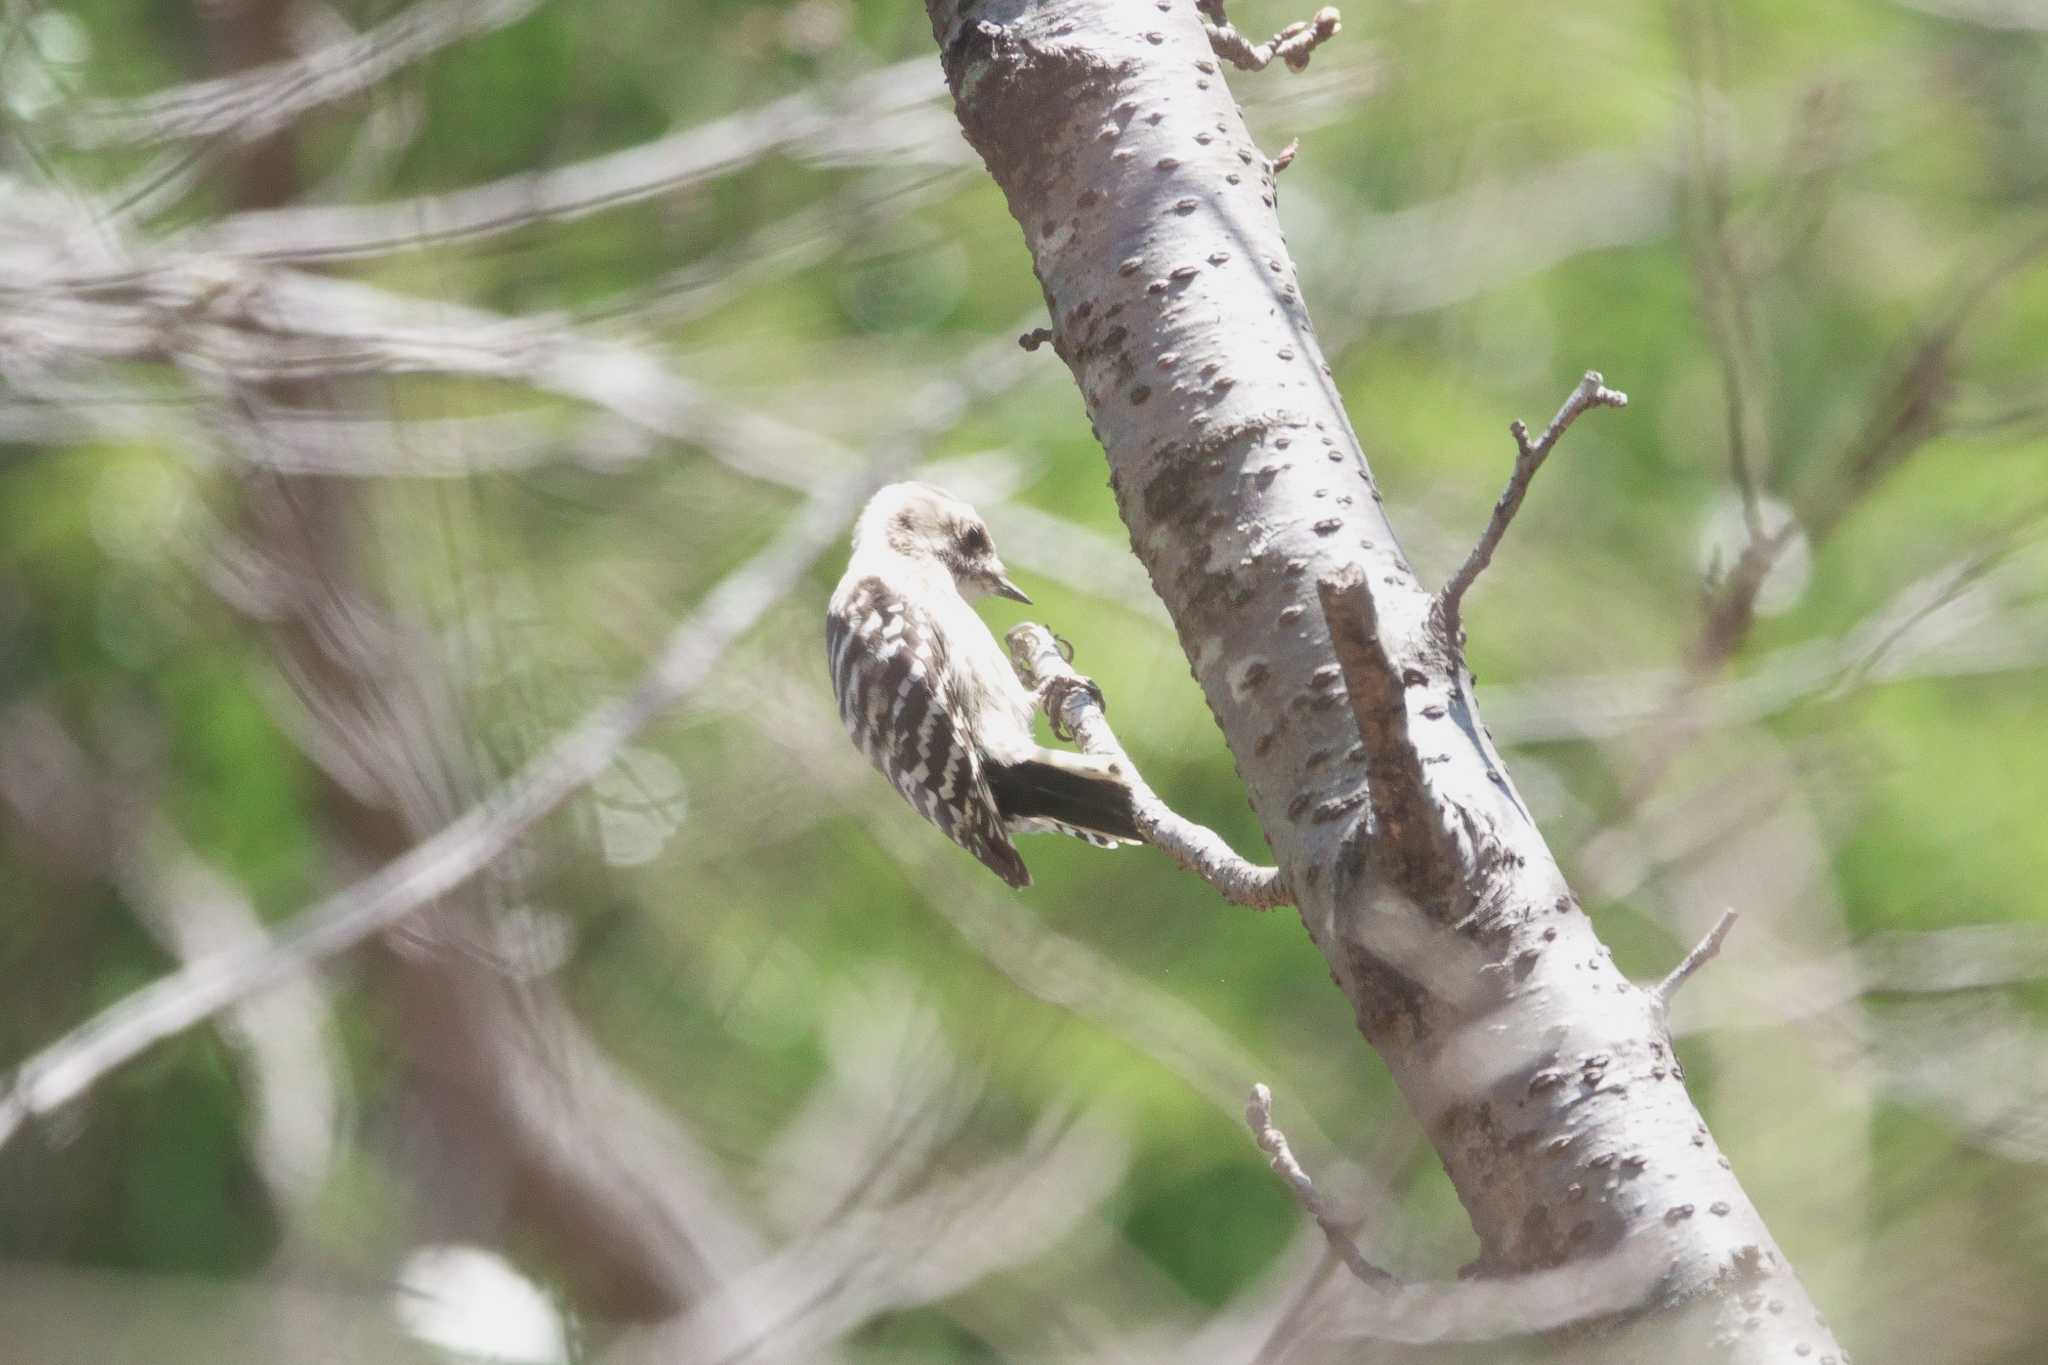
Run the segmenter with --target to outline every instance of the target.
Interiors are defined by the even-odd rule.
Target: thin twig
[[[1665,978],[1654,988],[1652,993],[1660,1006],[1667,1010],[1673,998],[1687,980],[1717,955],[1724,940],[1738,918],[1737,912],[1730,909],[1725,911],[1709,932]]]
[[[1461,567],[1438,594],[1434,613],[1445,637],[1455,642],[1464,595],[1487,566],[1521,505],[1535,474],[1568,427],[1583,413],[1594,406],[1622,408],[1628,403],[1626,394],[1607,388],[1599,371],[1588,371],[1540,436],[1532,443],[1526,426],[1518,419],[1509,426],[1519,448],[1511,476],[1493,511],[1488,525]]]
[[[621,746],[708,678],[722,654],[784,595],[838,537],[874,484],[866,475],[833,484],[793,517],[772,543],[713,589],[678,628],[632,690],[597,707],[462,816],[384,867],[301,913],[275,935],[199,958],[117,1002],[23,1063],[0,1101],[0,1145],[28,1118],[48,1113],[79,1095],[120,1064],[298,971],[361,943],[474,877],[530,829],[608,768]]]
[[[1202,878],[1229,902],[1261,910],[1291,903],[1291,895],[1280,868],[1256,866],[1239,857],[1216,832],[1177,815],[1151,790],[1110,729],[1097,696],[1061,654],[1056,638],[1045,627],[1027,622],[1012,628],[1008,637],[1014,661],[1026,685],[1041,691],[1048,716],[1057,729],[1073,735],[1084,752],[1105,757],[1120,766],[1132,791],[1138,830],[1182,869]]]
[[[1272,1095],[1266,1084],[1253,1084],[1244,1114],[1257,1146],[1269,1156],[1271,1168],[1285,1180],[1299,1203],[1321,1228],[1333,1251],[1360,1281],[1376,1286],[1391,1286],[1399,1283],[1394,1276],[1367,1261],[1341,1223],[1336,1219],[1293,1154],[1285,1134],[1274,1125],[1271,1118]]]
[[[1336,8],[1327,6],[1318,10],[1311,19],[1289,24],[1265,43],[1255,44],[1235,29],[1228,19],[1223,0],[1198,0],[1197,8],[1205,16],[1204,29],[1214,53],[1242,70],[1261,71],[1277,57],[1293,71],[1300,72],[1308,66],[1313,51],[1341,31],[1341,16]]]

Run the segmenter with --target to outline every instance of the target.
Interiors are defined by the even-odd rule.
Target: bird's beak
[[[1002,596],[1027,605],[1032,604],[1032,599],[999,569],[994,576],[992,584],[993,591]]]

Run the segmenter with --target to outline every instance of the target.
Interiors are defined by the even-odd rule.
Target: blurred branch
[[[0,442],[36,447],[59,447],[103,440],[157,440],[174,445],[195,441],[197,426],[192,414],[200,402],[189,394],[150,388],[122,380],[112,366],[97,362],[71,364],[63,381],[48,375],[11,371],[0,360],[0,379],[11,380],[13,393],[0,403]]]
[[[1930,1003],[1890,1012],[1884,1017],[1877,1051],[1887,1088],[1897,1097],[1922,1106],[1954,1125],[1975,1145],[2011,1161],[2048,1163],[2048,1035],[2024,1009],[1997,999],[1964,999]]]
[[[1968,610],[1943,611],[1958,596],[1939,581],[1968,572],[1967,567],[1914,581],[1850,632],[1837,638],[1787,646],[1762,655],[1741,677],[1693,686],[1686,695],[1682,727],[1688,734],[1754,723],[1818,697],[1836,701],[1859,690],[1912,679],[2032,671],[2048,665],[2048,608],[1988,607],[1971,600]],[[1673,726],[1672,697],[1684,691],[1686,672],[1662,669],[1488,687],[1494,730],[1503,742],[1525,744],[1610,738],[1647,728]]]
[[[387,479],[438,479],[471,477],[570,462],[607,471],[638,463],[653,453],[654,441],[647,430],[611,415],[564,423],[547,411],[515,412],[456,418],[409,418],[357,415],[267,404],[252,393],[239,411],[228,409],[208,414],[204,427],[245,466],[294,476]]]
[[[1749,962],[1741,990],[1724,992],[1719,1000],[1688,998],[1673,1011],[1672,1032],[1679,1037],[1720,1030],[1777,1027],[1819,1017],[1872,996],[1940,995],[2019,985],[2048,978],[2048,926],[2017,923],[1971,925],[1939,930],[1877,934],[1819,958],[1792,961],[1774,967]]]
[[[438,373],[510,381],[603,408],[646,430],[679,442],[698,445],[742,471],[799,489],[813,487],[820,467],[856,468],[859,459],[843,447],[793,425],[738,408],[685,378],[648,350],[590,334],[554,319],[515,319],[481,309],[417,300],[372,286],[276,268],[215,265],[145,269],[91,290],[27,305],[0,319],[0,374],[7,373],[8,348],[90,362],[172,359],[191,372],[220,384],[249,386],[367,374]],[[331,463],[331,438],[366,429],[297,413],[277,426],[282,438],[304,437],[316,447],[298,462]],[[291,411],[252,394],[243,404],[252,419]],[[947,405],[919,421],[949,423],[959,407]],[[515,417],[471,420],[515,423]]]
[[[1636,149],[1590,153],[1509,171],[1463,186],[1448,194],[1383,212],[1354,211],[1330,252],[1345,264],[1341,273],[1323,281],[1333,354],[1353,345],[1373,318],[1431,312],[1468,300],[1589,253],[1667,240],[1678,218],[1673,206],[1687,203],[1688,181],[1661,132]],[[1802,148],[1810,160],[1799,167],[1816,193],[1834,171],[1879,152],[1892,138],[1866,115],[1853,138],[1812,137]],[[1837,76],[1867,109],[1897,92],[1894,66],[1873,63]],[[1790,99],[1799,101],[1802,126],[1811,124],[1811,88],[1804,83],[1768,101],[1774,107]],[[1779,174],[1779,165],[1762,168],[1731,160],[1731,171]],[[1256,95],[1297,84],[1247,86]],[[1763,246],[1748,246],[1747,256],[1763,255]],[[1729,147],[1731,158],[1745,149]]]
[[[1658,240],[1669,234],[1675,178],[1656,149],[1635,155],[1591,154],[1485,180],[1444,196],[1384,212],[1361,212],[1343,231],[1333,251],[1347,264],[1343,275],[1328,282],[1337,334],[1333,354],[1357,339],[1371,318],[1426,313],[1447,307],[1588,252]]]
[[[1252,1086],[1244,1117],[1257,1146],[1269,1156],[1271,1168],[1287,1182],[1294,1197],[1321,1229],[1332,1251],[1359,1281],[1372,1285],[1390,1285],[1397,1283],[1391,1275],[1368,1262],[1327,1205],[1295,1157],[1284,1133],[1271,1122],[1272,1094],[1267,1086],[1259,1082]]]
[[[539,407],[466,417],[408,417],[275,404],[251,390],[235,405],[215,403],[187,392],[152,389],[122,381],[111,364],[95,361],[78,365],[78,378],[58,385],[33,377],[15,387],[21,398],[0,402],[0,443],[53,447],[106,440],[158,442],[211,464],[224,449],[239,466],[290,475],[393,480],[463,478],[569,462],[605,472],[636,464],[652,454],[659,434],[610,410],[592,418]]]
[[[2048,256],[2048,228],[2038,225],[2015,247],[1946,288],[1893,361],[1891,377],[1870,406],[1868,420],[1845,452],[1843,478],[1808,516],[1808,534],[1818,546],[1871,490],[1932,438],[1948,430],[1953,416],[1955,363],[1962,340],[1982,309],[1993,303],[2010,303],[2016,292],[2008,287]]]
[[[368,32],[292,59],[135,98],[81,100],[62,109],[38,129],[76,147],[90,150],[125,145],[146,145],[197,138],[218,138],[244,144],[270,136],[310,109],[348,99],[383,81],[402,68],[467,38],[511,25],[537,9],[541,0],[420,0]]]
[[[1685,59],[1691,94],[1690,183],[1696,221],[1690,257],[1721,378],[1731,478],[1738,491],[1750,546],[1765,538],[1756,465],[1770,469],[1763,443],[1767,426],[1752,396],[1762,389],[1749,274],[1735,252],[1731,234],[1730,152],[1726,110],[1727,46],[1726,17],[1721,0],[1689,0],[1676,10],[1687,27],[1678,44]]]
[[[1790,519],[1777,531],[1749,540],[1732,570],[1709,601],[1705,619],[1687,655],[1685,666],[1659,713],[1650,750],[1634,760],[1621,788],[1621,803],[1634,804],[1658,783],[1690,742],[1691,729],[1673,723],[1706,684],[1735,655],[1751,632],[1760,591],[1781,554],[1803,536],[1810,548],[1820,548],[1861,500],[1946,427],[1952,397],[1954,355],[1970,322],[1989,299],[2010,294],[2004,287],[2048,252],[2048,231],[2037,231],[2016,248],[1976,272],[1974,278],[1940,296],[1895,358],[1891,375],[1873,396],[1865,423],[1844,451],[1832,488],[1809,503],[1802,519]]]
[[[461,817],[377,872],[312,906],[262,942],[206,956],[124,998],[19,1066],[0,1103],[0,1144],[26,1119],[41,1116],[84,1092],[111,1069],[252,994],[367,939],[466,881],[609,765],[618,748],[704,680],[729,646],[784,594],[841,533],[872,485],[862,476],[831,485],[794,516],[769,546],[713,588],[679,627],[630,691],[594,709]]]
[[[1027,1263],[1062,1239],[1117,1186],[1127,1159],[1122,1141],[1091,1125],[1040,1125],[1020,1154],[995,1161],[880,1210],[855,1209],[730,1282],[723,1293],[672,1324],[627,1336],[603,1356],[609,1365],[686,1360],[732,1365],[755,1359],[801,1360],[877,1315],[938,1302],[994,1272]],[[732,1313],[737,1307],[754,1325],[735,1331]]]
[[[789,1242],[800,1242],[854,1210],[879,1208],[900,1198],[942,1164],[941,1147],[956,1138],[981,1097],[983,1076],[961,1063],[948,1042],[943,1022],[917,979],[898,969],[877,967],[833,1002],[822,1032],[827,1074],[761,1155],[755,1173],[776,1224]]]
[[[863,457],[837,441],[726,400],[678,373],[652,350],[597,335],[555,318],[514,318],[479,308],[416,299],[369,285],[284,268],[216,263],[140,269],[65,296],[38,296],[0,318],[0,377],[9,374],[9,350],[79,363],[169,359],[217,385],[251,386],[358,375],[437,373],[508,381],[603,408],[643,429],[702,449],[737,471],[803,492],[814,487],[820,471],[862,469]],[[972,351],[944,377],[921,386],[883,443],[908,448],[954,426],[972,405],[1030,376],[1014,345],[989,344]],[[248,395],[242,405],[249,418],[285,415],[281,437],[307,436],[315,447],[296,462],[332,463],[330,439],[360,429]],[[499,456],[516,463],[530,435]],[[468,420],[508,423],[515,417]]]
[[[1219,835],[1176,814],[1154,793],[1111,732],[1093,684],[1075,672],[1062,654],[1053,635],[1043,627],[1024,622],[1009,631],[1008,643],[1020,676],[1037,694],[1056,732],[1074,736],[1084,752],[1109,759],[1131,787],[1139,832],[1180,868],[1201,878],[1229,902],[1263,910],[1292,902],[1279,868],[1254,866],[1237,855]]]
[[[1526,426],[1517,418],[1510,427],[1518,449],[1510,479],[1495,505],[1488,524],[1461,567],[1440,590],[1433,604],[1434,619],[1446,640],[1455,648],[1461,625],[1462,598],[1487,566],[1521,505],[1536,473],[1569,426],[1583,413],[1593,407],[1625,408],[1628,395],[1606,387],[1598,371],[1587,371],[1538,439],[1531,441]]]
[[[909,161],[949,168],[965,164],[950,122],[936,108],[945,88],[927,62],[910,59],[834,87],[830,98],[809,90],[610,154],[449,192],[369,205],[294,207],[232,214],[192,230],[177,242],[181,252],[310,261],[385,254],[479,239],[546,222],[569,221],[685,189],[777,154],[828,166]],[[1324,83],[1258,98],[1254,102],[1307,127],[1354,105],[1361,85],[1372,80],[1372,68],[1354,62]]]
[[[617,297],[577,311],[588,322],[621,322],[641,329],[673,326],[708,314],[753,287],[787,276],[847,251],[870,232],[898,223],[969,180],[966,167],[948,167],[906,178],[890,172],[877,172],[815,206],[773,220],[729,247],[668,272]]]
[[[258,1365],[444,1365],[449,1358],[407,1335],[384,1296],[366,1293],[359,1282],[307,1282],[304,1276],[233,1277],[141,1272],[93,1264],[10,1256],[0,1267],[0,1316],[8,1325],[7,1351],[14,1360],[42,1365],[193,1365],[208,1361]]]
[[[262,942],[266,933],[245,892],[216,867],[196,856],[162,818],[152,813],[136,779],[116,783],[101,773],[50,712],[30,702],[0,712],[0,797],[70,878],[111,883],[165,948],[188,967]],[[249,1141],[253,1157],[278,1208],[299,1212],[319,1192],[331,1160],[340,1107],[339,1082],[328,1056],[328,1003],[316,983],[295,978],[237,1004],[222,1024],[251,1098]]]
[[[300,261],[344,259],[468,242],[544,223],[566,222],[685,189],[776,154],[825,165],[911,158],[951,165],[962,159],[956,143],[899,121],[931,105],[944,91],[928,63],[911,59],[830,88],[829,96],[811,90],[626,148],[547,171],[527,173],[454,191],[370,205],[304,206],[236,213],[194,229],[177,243],[183,252]]]
[[[1342,1276],[1331,1279],[1310,1306],[1304,1336],[1328,1342],[1372,1341],[1413,1344],[1503,1341],[1591,1323],[1642,1308],[1651,1302],[1664,1271],[1645,1250],[1624,1248],[1602,1255],[1579,1259],[1559,1267],[1503,1277],[1408,1283],[1378,1291]]]
[[[1844,952],[1854,960],[1855,973],[1868,993],[1939,993],[2013,984],[2048,977],[2048,925],[2029,923],[1991,923],[1920,932],[1897,932],[1873,935]]]
[[[289,270],[260,273],[277,286],[234,303],[198,292],[193,282],[173,279],[159,287],[174,298],[199,299],[231,316],[259,312],[273,329],[325,339],[338,364],[365,365],[372,356],[387,357],[390,364],[512,379],[602,408],[638,427],[701,449],[736,472],[800,492],[815,486],[820,470],[858,470],[868,458],[844,443],[741,405],[677,373],[651,351],[550,320],[528,323],[479,309],[428,303],[359,284],[328,281]],[[1143,575],[1125,547],[1026,504],[986,500],[1015,563],[1083,592],[1101,596],[1109,566],[1123,566],[1135,588]],[[880,445],[885,450],[913,450],[956,425],[974,406],[1038,376],[1010,342],[999,338],[974,347],[945,373],[921,385]],[[396,423],[365,452],[372,469],[406,470],[404,449],[434,450],[443,437],[478,451],[479,468],[515,467],[546,440],[543,429],[520,430],[521,418],[509,417],[447,419],[444,425]],[[345,439],[378,424],[266,406],[248,413],[264,423],[235,444],[248,457],[305,472],[342,472]],[[238,345],[236,352],[261,374],[263,336]],[[454,472],[454,457],[424,457],[419,473]],[[1157,611],[1156,597],[1148,591],[1117,596]],[[265,450],[275,431],[279,448]]]
[[[709,1298],[769,1254],[768,1245],[734,1197],[730,1181],[676,1114],[650,1096],[598,1046],[552,988],[537,982],[512,983],[450,954],[411,949],[398,956],[410,1052],[435,1085],[435,1106],[471,1160],[509,1159],[508,1197],[577,1254],[569,1276],[598,1286],[597,1300],[613,1312],[663,1313]],[[731,1300],[725,1305],[735,1326],[759,1329],[765,1322],[752,1305]]]
[[[1905,7],[1944,18],[1965,22],[2000,31],[2017,32],[2048,31],[2048,16],[2031,0],[1894,0]]]

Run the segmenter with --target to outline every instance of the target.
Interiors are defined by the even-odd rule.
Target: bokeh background
[[[1249,1141],[1243,1095],[1263,1081],[1302,1160],[1381,1265],[1446,1279],[1476,1250],[1455,1196],[1292,913],[1232,909],[1149,852],[1032,841],[1033,890],[1014,895],[916,819],[842,737],[824,673],[821,614],[861,490],[912,469],[976,500],[1016,576],[1107,692],[1118,733],[1160,793],[1255,857],[1264,846],[1178,644],[1125,541],[1079,399],[1057,358],[1016,344],[1044,315],[1018,231],[955,126],[922,9],[903,0],[689,3],[7,0],[0,23],[0,1065],[13,1066],[155,978],[279,928],[473,808],[663,659],[655,708],[597,776],[454,896],[107,1075],[0,1147],[0,1357],[15,1361],[1500,1359],[1527,1346],[1400,1348],[1349,1337],[1318,1306],[1332,1272],[1321,1239]],[[1482,706],[1561,860],[1624,968],[1654,978],[1729,907],[1743,919],[1673,1019],[1691,1085],[1721,1144],[1858,1361],[2021,1363],[2048,1357],[2048,696],[2048,8],[2022,0],[1592,3],[1425,0],[1357,8],[1305,72],[1230,76],[1262,148],[1300,141],[1279,202],[1312,312],[1408,553],[1440,580],[1479,529],[1511,463],[1510,417],[1542,422],[1589,366],[1632,397],[1569,435],[1467,609]],[[1268,0],[1232,10],[1254,36],[1303,16]]]

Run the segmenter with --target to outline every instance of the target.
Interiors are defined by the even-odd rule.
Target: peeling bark
[[[1481,1241],[1479,1274],[1520,1275],[1617,1249],[1663,1269],[1654,1297],[1592,1337],[1597,1351],[1626,1359],[1846,1360],[1709,1135],[1686,1091],[1656,997],[1623,978],[1581,911],[1484,728],[1458,642],[1432,618],[1432,598],[1403,556],[1317,343],[1276,215],[1273,169],[1246,132],[1193,5],[1176,0],[927,0],[958,116],[1020,223],[1048,304],[1052,342],[1082,391],[1135,550],[1168,610],[1314,942],[1444,1161]]]

